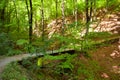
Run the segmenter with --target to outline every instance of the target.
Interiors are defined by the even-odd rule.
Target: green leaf
[[[37,65],[41,67],[42,66],[43,58],[38,58],[37,63]]]
[[[21,39],[19,40],[17,40],[16,44],[18,45],[22,45],[30,43],[27,41],[29,40]]]

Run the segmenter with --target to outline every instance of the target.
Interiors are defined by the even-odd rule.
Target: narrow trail
[[[32,57],[30,56],[34,56],[36,55],[26,54],[19,54],[21,55],[17,55],[9,57],[0,58],[0,75],[4,69],[6,65],[13,61],[18,61],[24,59],[22,58]]]
[[[114,33],[120,33],[120,20],[119,22],[120,17],[120,13],[117,15],[110,15],[110,16],[109,20],[100,21],[102,22],[97,26],[99,27],[96,27],[94,31],[100,31],[98,32],[106,31],[110,31]],[[13,61],[18,61],[24,59],[22,58],[32,57],[39,56],[35,54],[31,55],[32,54],[19,54],[21,55],[17,55],[9,57],[5,57],[1,58],[0,56],[0,74],[1,74],[7,64]],[[50,51],[47,52],[48,54],[52,52]],[[44,55],[41,53],[39,53],[39,55]],[[55,53],[59,52],[57,51],[53,52]],[[1,77],[0,80],[2,80]]]
[[[29,54],[31,53],[26,54],[22,54],[9,57],[2,57],[1,55],[0,60],[0,75],[4,69],[6,65],[14,61],[19,61],[25,58],[31,57],[42,56],[45,54],[41,52],[42,53],[35,53]],[[66,49],[64,50],[57,50],[51,51],[47,51],[46,54],[52,54],[63,53],[72,51],[74,50]],[[0,80],[1,80],[1,79],[0,78]]]
[[[43,53],[37,53],[37,55],[36,54],[20,54],[20,55],[11,56],[11,57],[3,57],[2,56],[0,57],[0,75],[4,69],[7,64],[11,63],[12,61],[19,61],[22,60],[23,58],[28,58],[28,57],[36,57],[36,56],[40,56],[43,55]],[[55,51],[48,51],[48,52],[46,52],[47,54],[55,54],[55,53],[59,53],[59,52],[65,52],[70,50],[64,50],[64,51],[55,50]],[[116,54],[113,53],[114,54],[112,57],[114,57]],[[120,48],[120,45],[119,45],[119,48]],[[0,80],[3,80],[0,78]],[[119,43],[120,43],[120,40]],[[0,76],[0,77],[2,77]],[[101,49],[102,50],[102,49]],[[120,49],[119,50],[120,50]],[[111,53],[112,54],[112,53]]]

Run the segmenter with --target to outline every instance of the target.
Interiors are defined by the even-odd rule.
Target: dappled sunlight
[[[103,19],[99,22],[101,23],[96,23],[96,26],[95,24],[91,24],[91,25],[94,29],[95,32],[105,32],[106,31],[114,33],[120,33],[120,20],[119,22],[120,17],[120,16],[119,16],[115,14],[109,14],[108,19],[107,17],[107,21],[105,16],[105,19]]]
[[[120,2],[117,0],[59,0],[0,0],[0,80],[116,80],[120,79],[120,22]]]
[[[120,44],[120,40],[119,38],[118,45],[117,44],[118,48],[117,46],[116,49],[109,55],[113,58],[120,58],[120,46],[119,42]]]
[[[120,74],[120,65],[117,66],[117,65],[113,66],[112,67],[111,73],[112,72],[114,72],[116,74]]]
[[[108,74],[106,73],[102,73],[101,77],[105,78],[109,78]]]

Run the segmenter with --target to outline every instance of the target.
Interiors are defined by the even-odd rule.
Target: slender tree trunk
[[[17,29],[18,33],[20,29],[19,26],[19,20],[17,10],[15,1],[13,1],[15,9],[15,14],[17,22],[18,27]]]
[[[6,16],[4,16],[8,19],[5,19],[5,21],[6,23],[4,24],[10,24],[12,12],[14,11],[12,8],[10,11],[8,7],[7,7],[5,12],[6,14]],[[7,27],[7,35],[10,31],[11,26],[9,25]],[[10,3],[10,7],[11,9],[11,4]]]
[[[29,19],[29,15],[30,11],[29,13],[28,1],[26,0],[25,0],[27,12],[28,16],[28,21]]]
[[[43,0],[41,0],[41,17],[42,17],[41,21],[42,25],[41,23],[42,29],[42,41],[44,41],[45,34],[44,36],[45,33],[44,30],[44,9],[43,11],[44,5]]]
[[[32,23],[33,16],[32,5],[32,0],[29,0],[30,4],[30,9],[29,22],[29,42],[31,45],[32,41],[32,36],[33,30],[32,29],[32,25],[33,21]]]
[[[78,24],[78,20],[77,15],[78,15],[77,12],[77,0],[74,0],[75,6],[75,26],[76,28]]]
[[[62,6],[61,4],[62,12],[62,35],[64,35],[64,31],[65,21],[65,4],[64,0],[62,0]]]
[[[93,13],[92,15],[93,9],[93,0],[91,0],[90,3],[90,11],[89,18],[90,16],[90,21],[92,21],[92,17]]]
[[[56,23],[57,25],[57,21],[58,13],[58,0],[56,0]]]
[[[32,41],[32,31],[33,33],[32,26],[32,20],[33,16],[32,7],[32,0],[29,0],[30,8],[29,10],[28,2],[29,1],[25,0],[26,4],[26,8],[28,13],[28,17],[29,27],[29,42],[31,45]]]
[[[5,8],[1,9],[0,10],[0,24],[2,24],[1,27],[5,26],[4,25],[5,17],[4,13],[5,15]]]
[[[96,21],[96,0],[93,0],[93,21]]]
[[[8,2],[6,1],[8,0],[4,1],[6,0],[0,0],[0,25],[1,31],[4,27],[5,21],[5,9]]]
[[[89,32],[89,28],[90,22],[92,18],[93,8],[93,1],[91,0],[86,0],[86,32],[85,36],[86,34],[86,38]]]
[[[108,2],[110,1],[106,0],[106,13],[108,10]]]
[[[45,43],[45,32],[44,19],[44,0],[41,0],[41,18],[42,16],[41,21],[42,33],[42,43],[43,41],[42,50],[43,54],[47,55],[46,54]],[[42,68],[43,66],[43,61],[41,66]],[[43,79],[46,80],[46,77]]]
[[[86,0],[86,35],[85,33],[86,37],[89,32],[89,24],[90,20],[89,11],[89,0]]]

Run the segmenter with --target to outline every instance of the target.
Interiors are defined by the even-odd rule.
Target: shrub
[[[5,80],[28,80],[29,78],[28,79],[27,74],[24,69],[21,68],[21,66],[14,62],[9,64],[5,67],[5,68],[2,74],[2,79]]]
[[[4,53],[4,55],[8,53],[10,49],[14,48],[13,47],[13,44],[12,39],[11,41],[6,33],[1,33],[0,36],[0,55],[3,55]]]

